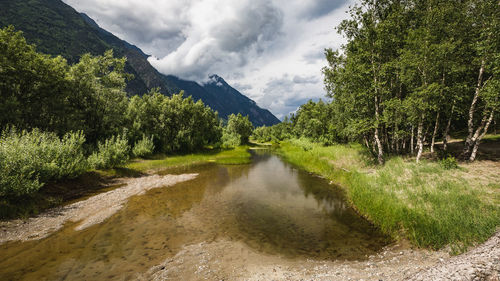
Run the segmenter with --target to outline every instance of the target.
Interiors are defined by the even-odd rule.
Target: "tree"
[[[68,106],[68,96],[71,90],[70,83],[65,79],[68,68],[66,61],[61,57],[52,58],[47,55],[36,53],[34,45],[28,45],[21,32],[16,32],[11,26],[0,30],[0,128],[4,128],[7,124],[14,125],[20,129],[26,129],[39,128],[57,132],[61,135],[68,131],[71,126],[66,118],[72,111]]]
[[[135,96],[131,98],[126,111],[126,116],[129,132],[129,138],[132,143],[139,141],[144,135],[152,137],[157,150],[163,152],[186,151],[192,151],[201,148],[206,145],[215,143],[219,141],[221,136],[218,114],[205,105],[201,101],[195,102],[191,97],[183,98],[183,93],[177,94],[170,97],[165,96],[158,91],[158,89],[154,89],[141,97]]]
[[[233,114],[229,115],[227,125],[224,130],[224,134],[230,136],[236,136],[239,140],[239,144],[244,144],[249,142],[249,138],[252,134],[254,128],[252,124],[249,120],[249,116],[242,116],[240,112],[237,115]]]
[[[468,116],[467,129],[468,133],[465,141],[463,153],[464,158],[474,162],[478,148],[481,140],[487,132],[489,127],[493,120],[496,111],[499,105],[500,65],[500,10],[497,1],[491,0],[470,4],[470,12],[468,15],[473,18],[478,43],[476,46],[477,58],[474,63],[478,68],[478,75],[477,82],[469,109]],[[476,121],[475,115],[479,111],[479,121]]]

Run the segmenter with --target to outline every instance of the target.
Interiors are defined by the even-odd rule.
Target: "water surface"
[[[151,190],[145,195],[132,197],[123,209],[104,222],[81,231],[76,231],[69,225],[45,239],[21,243],[17,242],[0,245],[0,280],[122,280],[135,279],[138,272],[144,272],[180,251],[184,246],[202,242],[211,242],[220,239],[243,242],[252,248],[265,254],[278,255],[292,259],[361,259],[378,251],[387,243],[387,239],[349,208],[340,191],[323,179],[294,168],[266,151],[252,152],[253,164],[229,166],[210,164],[187,168],[170,169],[162,173],[200,173],[196,179],[170,187]]]

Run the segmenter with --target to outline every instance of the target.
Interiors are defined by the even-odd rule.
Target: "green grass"
[[[293,141],[283,143],[278,151],[284,159],[311,172],[319,174],[339,184],[345,191],[350,204],[362,215],[379,227],[383,232],[395,238],[405,237],[418,246],[438,249],[448,245],[457,253],[476,243],[484,241],[492,235],[500,224],[500,206],[498,186],[494,183],[485,185],[474,180],[465,169],[444,170],[438,163],[424,161],[418,164],[400,157],[389,159],[383,167],[372,166],[361,145],[339,145],[324,147],[316,144]]]
[[[140,159],[136,159],[125,165],[125,168],[141,172],[152,170],[181,166],[186,166],[210,162],[214,162],[220,164],[232,165],[237,164],[245,164],[250,163],[250,154],[247,146],[240,146],[233,149],[220,150],[216,149],[206,151],[193,154],[182,155],[162,157],[159,159],[148,160]]]
[[[500,141],[500,134],[488,134],[484,136],[483,140],[490,141]]]

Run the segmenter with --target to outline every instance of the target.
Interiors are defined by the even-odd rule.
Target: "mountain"
[[[227,84],[223,79],[217,76],[217,80],[221,80],[220,86],[211,82],[201,85],[193,81],[182,80],[174,76],[161,74],[147,61],[147,55],[140,48],[120,39],[109,32],[99,27],[97,23],[86,14],[81,14],[60,0],[0,0],[0,28],[12,25],[18,30],[22,30],[28,42],[36,45],[38,51],[52,55],[62,55],[71,63],[77,62],[82,54],[89,53],[99,56],[109,49],[113,49],[116,56],[123,56],[127,57],[126,71],[134,75],[134,79],[128,82],[126,90],[131,95],[140,95],[154,88],[159,88],[163,94],[168,95],[184,90],[186,96],[191,96],[196,100],[201,99],[205,104],[218,111],[221,117],[225,118],[232,113],[241,113],[248,116],[255,126],[276,124],[280,121],[270,112],[259,107],[252,101]]]
[[[184,90],[187,95],[191,95],[196,100],[200,99],[205,103],[210,105],[213,109],[218,111],[221,117],[227,116],[233,113],[240,113],[245,116],[248,115],[251,122],[256,126],[268,126],[280,123],[280,120],[273,115],[270,111],[260,108],[255,102],[239,92],[224,81],[224,79],[216,75],[211,75],[209,81],[201,85],[193,81],[183,80],[177,77],[170,75],[164,77],[168,85],[174,86],[171,89],[175,92],[182,90]]]
[[[231,113],[228,109],[237,109],[237,111],[243,115],[248,115],[253,124],[259,126],[271,124],[272,125],[280,123],[280,120],[273,115],[270,111],[258,107],[255,102],[232,87],[228,84],[220,77],[216,75],[211,75],[209,82],[203,85],[204,89],[209,93],[213,94],[218,100],[224,100],[227,111],[223,113],[228,115]]]

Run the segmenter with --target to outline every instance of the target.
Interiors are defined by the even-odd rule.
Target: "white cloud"
[[[321,69],[325,64],[323,50],[327,47],[338,48],[344,39],[335,32],[334,28],[346,16],[345,11],[350,0],[316,0],[312,1],[294,0],[168,0],[63,0],[78,10],[86,13],[101,26],[121,38],[141,48],[145,53],[153,55],[149,60],[160,72],[198,81],[207,79],[208,74],[217,73],[236,88],[253,99],[261,106],[269,109],[280,118],[286,115],[309,98],[317,99],[325,96],[322,82]]]

